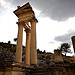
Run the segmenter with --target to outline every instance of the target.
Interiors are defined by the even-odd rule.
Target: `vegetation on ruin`
[[[7,50],[7,48],[2,48],[4,47],[0,46],[0,70],[4,70],[8,67],[10,67],[13,62],[15,57],[14,58],[15,54],[16,53],[9,51],[11,50]],[[5,45],[4,44],[4,46],[5,46]],[[7,46],[8,46],[8,45],[7,44]]]
[[[37,53],[42,54],[46,53],[46,51],[44,51],[46,50],[42,51],[39,49],[37,49]]]
[[[16,42],[17,40],[17,38],[12,39]]]
[[[66,57],[66,53],[72,53],[70,48],[71,46],[67,43],[62,43],[60,47],[59,46],[59,51],[60,49],[62,53],[65,54]]]

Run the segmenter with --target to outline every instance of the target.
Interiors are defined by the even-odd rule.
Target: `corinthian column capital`
[[[34,17],[29,21],[32,22],[38,22],[38,20]]]
[[[24,30],[27,32],[25,33],[30,33],[31,30],[29,29]]]

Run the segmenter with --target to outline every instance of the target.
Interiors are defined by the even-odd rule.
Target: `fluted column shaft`
[[[18,32],[17,41],[16,54],[16,61],[22,63],[22,48],[23,36],[23,27],[20,23],[18,26]]]
[[[30,64],[33,65],[37,65],[37,54],[36,41],[36,21],[37,23],[36,19],[32,19],[31,22],[31,37],[30,50]]]
[[[26,29],[26,46],[25,59],[25,63],[26,65],[30,65],[30,38],[31,34],[30,33],[30,29]]]

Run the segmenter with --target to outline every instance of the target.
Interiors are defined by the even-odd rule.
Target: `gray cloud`
[[[54,44],[56,42],[50,42],[47,44]]]
[[[4,0],[6,3],[12,5],[12,6],[16,6],[16,7],[20,5],[27,4],[25,3],[29,1],[27,0]]]
[[[41,14],[45,16],[47,16],[54,20],[62,21],[66,20],[71,17],[75,16],[75,0],[41,0],[39,5],[39,1],[37,0],[37,2],[33,5],[36,5],[38,9],[42,10],[41,11]],[[35,0],[33,0],[33,1],[34,1]]]
[[[34,8],[35,6],[35,8],[40,10],[41,11],[40,15],[42,16],[46,16],[54,20],[60,21],[64,21],[70,18],[70,17],[74,17],[75,15],[75,0],[4,0],[7,2],[11,4],[12,4],[12,6],[22,5],[23,4],[29,1]]]
[[[72,44],[71,41],[71,37],[75,35],[75,31],[71,31],[71,29],[67,34],[55,37],[54,40],[64,43],[67,43]]]

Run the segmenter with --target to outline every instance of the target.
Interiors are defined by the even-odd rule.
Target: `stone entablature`
[[[18,21],[23,21],[28,22],[34,17],[35,17],[34,11],[32,9],[31,5],[28,3],[24,5],[25,6],[20,7],[16,10],[14,12],[17,17],[18,17]]]

